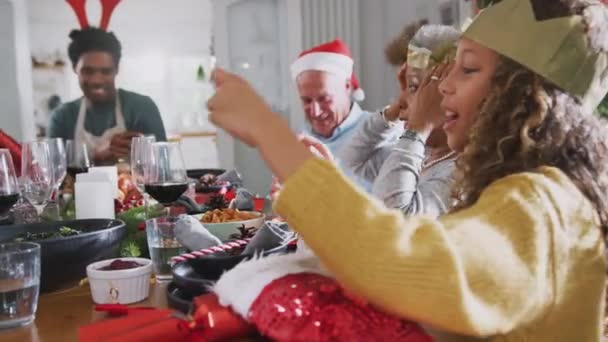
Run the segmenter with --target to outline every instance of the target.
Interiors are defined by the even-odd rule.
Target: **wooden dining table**
[[[40,295],[35,321],[31,324],[24,327],[6,330],[0,330],[0,342],[35,342],[78,341],[78,327],[83,326],[106,318],[106,314],[95,311],[88,283],[81,286],[64,291]],[[167,284],[151,284],[150,294],[149,298],[142,302],[134,304],[134,306],[151,306],[159,308],[167,308],[166,289]]]

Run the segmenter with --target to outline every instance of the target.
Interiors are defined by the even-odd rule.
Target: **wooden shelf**
[[[182,132],[168,135],[168,140],[171,141],[180,141],[181,139],[188,138],[216,138],[217,136],[217,132],[211,131],[200,131],[196,132]]]

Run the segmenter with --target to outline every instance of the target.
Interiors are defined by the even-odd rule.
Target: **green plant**
[[[127,229],[127,235],[120,244],[121,257],[147,257],[149,254],[145,229],[141,229],[145,224],[146,215],[144,206],[140,206],[121,213],[116,215],[116,218],[124,221]],[[162,217],[163,211],[162,205],[161,207],[150,206],[148,209],[148,218]]]

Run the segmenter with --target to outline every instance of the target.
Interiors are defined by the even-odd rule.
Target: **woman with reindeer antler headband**
[[[93,153],[95,164],[110,164],[130,153],[131,140],[134,136],[153,134],[159,141],[166,140],[165,129],[158,109],[153,100],[146,96],[116,88],[115,79],[118,72],[121,55],[121,44],[114,34],[107,29],[112,12],[121,0],[100,0],[103,10],[99,28],[89,26],[85,11],[85,0],[67,0],[77,15],[81,28],[70,33],[71,42],[68,48],[68,54],[84,95],[83,97],[63,105],[53,112],[49,128],[49,136],[76,140],[77,143],[85,143]]]

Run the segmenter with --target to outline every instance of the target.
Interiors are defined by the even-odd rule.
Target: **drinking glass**
[[[40,278],[40,245],[29,242],[21,242],[17,243],[0,243],[0,329],[12,328],[29,324],[34,321],[38,302]]]
[[[136,187],[141,194],[145,194],[145,182],[144,184],[145,171],[149,164],[152,144],[156,141],[154,136],[134,137],[131,142],[130,167],[131,167],[131,177]]]
[[[55,170],[51,158],[48,141],[34,141],[23,144],[22,157],[22,170],[21,174],[22,182],[22,194],[36,209],[38,215],[40,215],[49,198],[54,186],[54,176]]]
[[[171,261],[173,257],[184,253],[188,250],[176,239],[175,232],[175,225],[178,218],[165,217],[167,218],[158,218],[146,220],[146,231],[148,246],[156,279],[161,282],[168,281],[172,279]]]
[[[66,140],[67,173],[75,180],[76,174],[81,173],[86,173],[92,165],[87,146],[83,143],[77,143],[73,140]]]
[[[0,149],[0,221],[4,221],[8,218],[8,214],[10,210],[17,202],[20,197],[19,185],[11,155],[8,149]]]
[[[65,146],[62,138],[54,138],[48,139],[49,151],[51,160],[54,166],[54,191],[58,191],[63,181],[66,176],[67,168],[67,159]]]
[[[148,219],[148,208],[149,196],[145,191],[145,170],[149,168],[149,163],[152,151],[152,144],[156,141],[155,136],[150,135],[148,136],[136,137],[132,139],[131,144],[130,167],[131,165],[131,178],[143,198],[144,212],[144,217]]]
[[[151,152],[149,162],[149,167],[145,170],[144,180],[145,190],[149,195],[160,203],[169,208],[188,188],[188,179],[186,174],[186,170],[180,143],[175,142],[156,142],[151,145]]]
[[[67,170],[67,162],[66,151],[63,139],[61,138],[52,138],[48,140],[51,161],[54,168],[54,183],[52,193],[48,204],[45,210],[45,214],[50,214],[56,221],[61,219],[58,197],[59,199],[59,190],[66,176]]]

